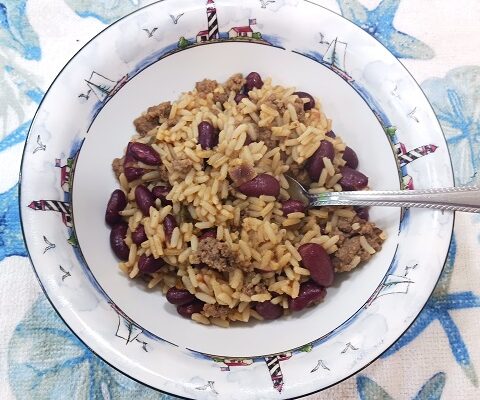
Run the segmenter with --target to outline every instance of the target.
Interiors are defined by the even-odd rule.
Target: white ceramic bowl
[[[338,15],[306,1],[279,1],[267,4],[252,0],[240,5],[232,1],[187,0],[180,2],[166,1],[150,5],[116,22],[91,41],[68,63],[49,90],[32,124],[23,159],[20,203],[25,238],[36,273],[54,307],[77,336],[108,363],[133,378],[162,391],[190,398],[246,399],[251,398],[288,398],[304,395],[333,385],[364,367],[388,348],[409,326],[425,304],[441,272],[451,237],[454,214],[428,210],[410,210],[403,214],[396,208],[372,208],[371,219],[389,234],[382,251],[363,267],[337,279],[322,305],[285,319],[225,329],[200,325],[179,317],[159,291],[152,291],[120,274],[110,247],[103,213],[110,194],[118,185],[111,170],[111,160],[120,154],[134,132],[132,120],[149,106],[174,99],[204,77],[224,81],[233,73],[257,71],[281,84],[309,92],[320,98],[337,134],[358,152],[361,170],[369,176],[373,190],[453,186],[452,171],[446,144],[434,113],[417,84],[399,62],[372,37]],[[216,20],[220,33],[218,40],[209,40],[200,32],[208,27],[207,15]],[[238,26],[251,27],[254,38],[232,38]],[[182,50],[177,44],[182,36],[192,43]],[[327,43],[319,44],[319,28]],[[46,250],[47,241],[56,247]]]

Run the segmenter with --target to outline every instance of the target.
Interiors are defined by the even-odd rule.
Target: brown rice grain
[[[190,280],[187,276],[182,276],[182,282],[185,287],[191,294],[195,294],[196,292],[196,291]]]
[[[129,187],[129,183],[124,173],[122,172],[119,177],[119,181],[120,185],[124,192],[128,192]]]
[[[282,226],[287,227],[296,225],[300,223],[301,221],[301,219],[297,218],[291,218],[289,217],[282,222]]]
[[[195,224],[195,227],[201,230],[211,228],[213,227],[213,223],[211,222],[199,222]]]
[[[250,314],[250,316],[251,316],[258,320],[262,321],[264,318],[254,310],[252,309],[248,309],[248,307],[245,311],[249,310]]]
[[[129,217],[134,215],[135,211],[135,209],[131,208],[133,209],[126,209],[122,211],[119,212],[120,215],[125,217]]]
[[[354,217],[356,215],[355,211],[348,209],[343,209],[339,208],[334,211],[334,214],[338,215],[340,217],[349,219]]]
[[[173,207],[170,205],[166,205],[168,206],[162,207],[162,208],[159,212],[159,222],[163,222],[164,218],[171,212]]]
[[[292,284],[291,297],[294,299],[298,297],[300,289],[300,284],[298,280],[294,280]]]
[[[199,283],[198,281],[198,288],[203,292],[211,296],[213,296],[213,290],[209,288],[206,284],[200,281]]]
[[[362,259],[358,256],[355,256],[352,260],[350,264],[349,263],[349,268],[350,270],[356,267],[360,264],[361,260]]]
[[[189,247],[188,247],[179,254],[178,258],[178,262],[180,263],[184,263],[189,257],[192,251],[193,250]]]
[[[137,255],[137,245],[133,243],[130,246],[128,260],[128,264],[129,266],[133,266],[135,262]]]
[[[332,254],[338,250],[338,249],[337,245],[334,245],[330,247],[326,250],[327,254]]]
[[[360,244],[362,247],[368,254],[372,255],[376,253],[376,250],[370,245],[364,235],[360,236]]]
[[[284,271],[288,279],[293,280],[295,279],[295,276],[293,270],[289,267],[288,267],[284,269]]]
[[[135,263],[135,264],[130,272],[129,277],[133,279],[134,278],[138,275],[139,272],[138,263]]]
[[[152,289],[162,281],[163,277],[161,274],[159,274],[151,280],[149,282],[147,286],[150,289]]]
[[[194,269],[190,266],[186,268],[188,269],[187,270],[188,276],[193,287],[197,288],[199,285]]]
[[[210,322],[215,325],[223,328],[227,328],[230,326],[230,322],[227,320],[219,318],[210,318]]]
[[[202,293],[199,292],[195,293],[196,298],[205,303],[210,304],[215,304],[216,302],[215,298],[205,293]]]
[[[340,174],[336,174],[330,178],[326,183],[326,187],[329,188],[331,188],[337,184],[338,182],[342,177],[342,175]]]
[[[297,274],[304,276],[310,276],[310,271],[308,269],[298,266],[294,266],[293,269],[293,271]]]
[[[193,315],[192,313],[191,319],[202,324],[206,325],[210,325],[210,320],[206,317],[203,315],[199,313],[194,313]]]
[[[301,255],[299,254],[297,250],[288,239],[285,243],[287,249],[293,257],[295,259],[298,261],[301,261],[302,259]]]
[[[125,264],[127,263],[121,262],[119,264],[118,262],[118,267],[119,267],[121,271],[128,275],[129,273],[129,267]]]

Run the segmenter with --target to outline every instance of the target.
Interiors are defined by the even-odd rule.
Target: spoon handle
[[[369,191],[347,192],[327,192],[313,195],[309,195],[310,205],[314,207],[318,206],[337,205],[364,206],[385,206],[414,207],[453,211],[471,212],[480,213],[480,188],[473,186],[461,187],[432,189],[389,191]]]

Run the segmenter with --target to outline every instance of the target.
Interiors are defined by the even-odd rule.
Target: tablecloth
[[[18,174],[23,145],[33,114],[48,86],[68,59],[93,36],[111,22],[151,1],[124,0],[0,0],[0,383],[0,399],[173,399],[133,381],[111,368],[89,351],[66,327],[49,304],[36,281],[23,244],[17,206]],[[456,220],[453,240],[443,276],[425,308],[410,329],[379,359],[358,374],[328,390],[309,396],[308,399],[479,399],[480,350],[478,322],[480,315],[480,216],[458,213]],[[321,4],[345,16],[382,42],[409,70],[421,85],[432,104],[446,135],[453,160],[457,185],[479,183],[480,160],[480,1],[473,0],[316,0]],[[271,3],[288,0],[267,0]]]

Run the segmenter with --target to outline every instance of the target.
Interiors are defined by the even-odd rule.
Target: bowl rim
[[[26,236],[26,229],[22,215],[22,178],[27,152],[27,146],[40,110],[47,96],[52,88],[68,66],[72,63],[83,50],[105,32],[115,25],[135,14],[150,7],[163,3],[173,2],[173,0],[158,0],[137,8],[104,27],[87,41],[71,57],[62,67],[51,82],[40,102],[35,112],[29,127],[25,140],[21,158],[18,182],[18,207],[22,236],[31,266],[43,293],[58,316],[73,335],[91,352],[110,367],[136,382],[155,391],[182,399],[194,399],[194,397],[187,397],[169,392],[144,382],[117,367],[91,348],[67,322],[53,302],[39,276],[31,255]],[[440,273],[431,292],[422,306],[411,322],[401,333],[394,342],[390,344],[387,348],[367,363],[353,372],[335,382],[316,390],[289,398],[297,399],[326,390],[343,382],[362,371],[379,359],[394,346],[397,342],[413,325],[424,310],[445,270],[445,266],[449,256],[453,241],[453,236],[456,218],[456,214],[452,212],[451,228],[449,234],[449,243]],[[455,186],[455,174],[450,150],[440,121],[422,87],[400,59],[393,55],[390,50],[373,35],[369,35],[376,43],[393,56],[403,70],[412,80],[433,113],[436,122],[441,133],[447,153],[450,171],[452,175],[452,182]],[[364,33],[369,34],[360,27],[342,15],[330,9],[311,0],[301,0],[306,3],[322,8],[326,12],[342,19],[354,28],[359,29]]]

